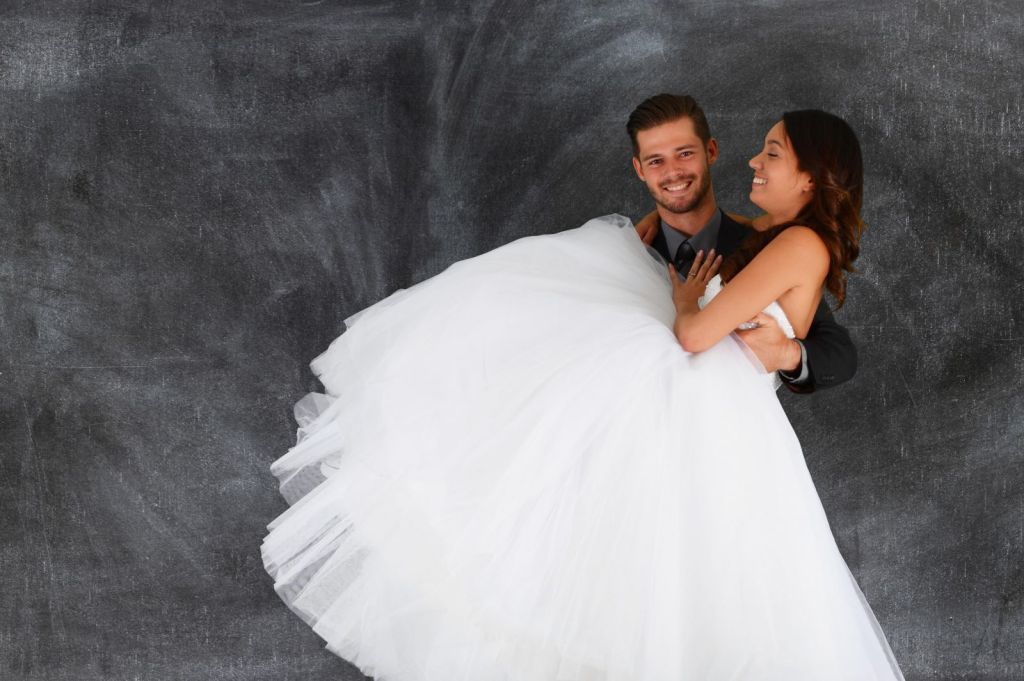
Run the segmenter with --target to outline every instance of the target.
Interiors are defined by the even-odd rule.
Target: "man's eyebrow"
[[[696,148],[697,145],[693,144],[686,144],[675,148],[673,151],[674,152]],[[661,153],[654,153],[642,157],[641,161],[647,161],[656,158],[661,157]]]

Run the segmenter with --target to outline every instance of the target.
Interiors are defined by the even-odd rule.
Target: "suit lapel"
[[[654,238],[650,246],[659,253],[664,258],[667,263],[673,261],[668,252],[668,248],[667,241],[661,228],[660,223]]]
[[[729,218],[723,210],[719,231],[716,248],[719,254],[727,258],[737,249],[742,241],[750,232],[749,228]]]

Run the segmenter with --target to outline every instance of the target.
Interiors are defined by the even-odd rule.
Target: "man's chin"
[[[669,212],[675,214],[684,214],[692,211],[698,206],[699,202],[698,200],[692,198],[687,200],[679,200],[670,202],[659,200],[657,202],[660,206],[664,208]]]

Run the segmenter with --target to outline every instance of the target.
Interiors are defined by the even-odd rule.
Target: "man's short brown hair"
[[[711,137],[710,130],[704,113],[693,97],[686,95],[676,95],[663,93],[650,97],[637,106],[630,115],[626,127],[631,140],[634,156],[639,156],[639,149],[637,141],[637,133],[657,126],[683,118],[690,118],[693,122],[695,131],[706,147]]]

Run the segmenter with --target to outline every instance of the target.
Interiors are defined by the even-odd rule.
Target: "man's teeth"
[[[767,180],[763,178],[754,177],[753,179],[753,183],[759,185],[763,185],[767,183]]]
[[[679,191],[686,188],[690,185],[690,182],[685,182],[680,184],[667,186],[664,188],[669,191]]]

